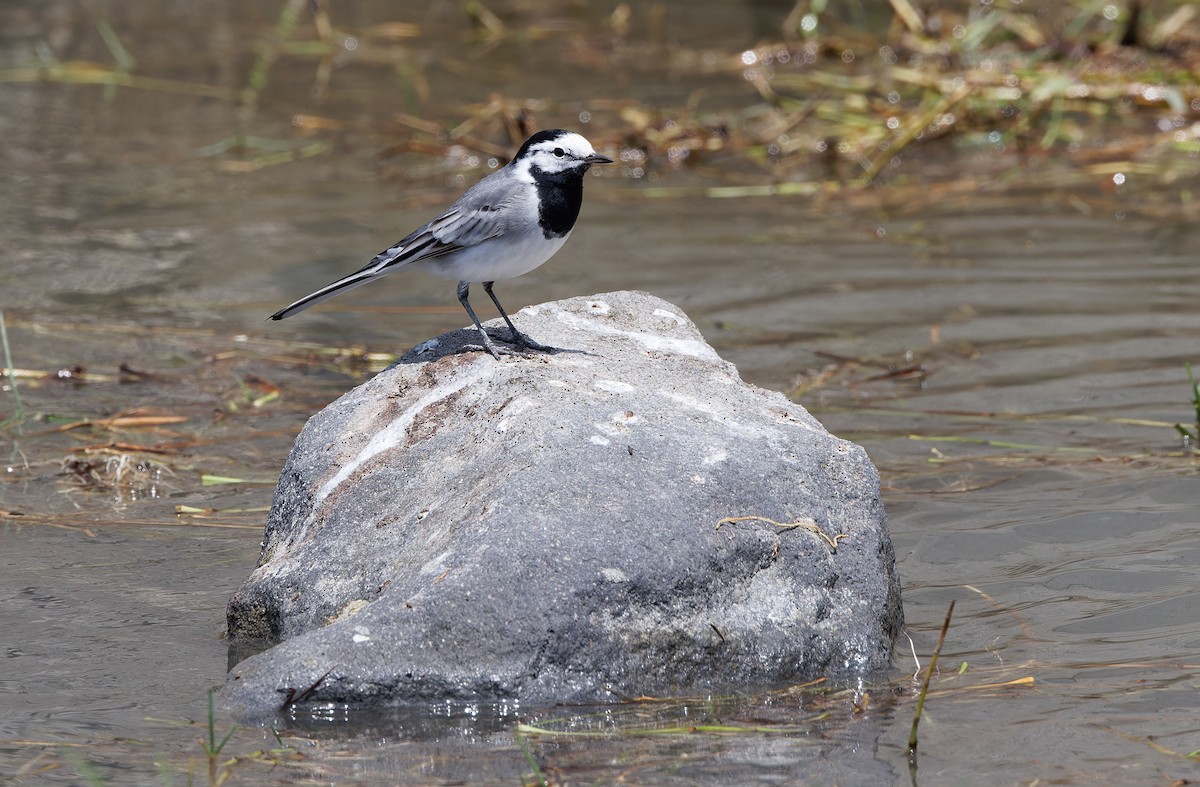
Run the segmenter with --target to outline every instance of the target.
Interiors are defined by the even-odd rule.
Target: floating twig
[[[849,538],[848,534],[839,533],[831,537],[821,530],[815,521],[810,518],[786,523],[776,521],[767,517],[748,515],[749,516],[725,517],[719,520],[716,524],[718,530],[725,524],[732,524],[745,521],[758,521],[771,524],[784,530],[803,529],[820,537],[829,547],[832,551],[836,552],[838,542],[842,539]]]

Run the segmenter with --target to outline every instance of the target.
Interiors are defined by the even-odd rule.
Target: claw
[[[514,329],[513,334],[510,338],[510,343],[532,350],[540,352],[556,352],[557,348],[542,344],[519,332]]]

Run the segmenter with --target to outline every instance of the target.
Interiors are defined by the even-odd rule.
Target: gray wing
[[[483,179],[465,193],[447,211],[378,254],[361,269],[323,287],[273,314],[270,319],[281,320],[327,299],[412,263],[445,255],[505,234],[512,224],[504,208],[510,203],[506,187],[515,184],[506,171],[502,170]]]

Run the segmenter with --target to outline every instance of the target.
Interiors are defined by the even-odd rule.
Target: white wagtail
[[[468,300],[469,282],[481,282],[511,331],[511,344],[543,352],[553,349],[534,341],[518,331],[492,290],[495,281],[520,276],[540,266],[552,257],[569,237],[581,209],[584,175],[592,164],[612,163],[611,159],[598,154],[581,134],[558,129],[536,132],[522,146],[509,164],[479,181],[442,214],[374,257],[365,267],[314,292],[273,314],[270,319],[281,320],[331,297],[399,269],[413,266],[441,278],[458,279],[457,296],[481,335],[483,348],[497,358],[501,355],[482,326]]]

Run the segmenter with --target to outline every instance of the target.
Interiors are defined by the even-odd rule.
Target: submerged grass
[[[1009,678],[1016,667],[978,667],[970,679],[962,666],[949,675],[937,670],[936,655],[945,644],[945,630],[937,650],[925,671],[923,689],[906,680],[855,687],[838,686],[824,679],[772,691],[738,696],[676,697],[640,697],[586,711],[580,708],[562,707],[514,725],[517,743],[532,772],[526,784],[605,782],[615,779],[639,783],[666,767],[672,770],[695,764],[689,752],[707,750],[717,739],[787,739],[769,744],[776,756],[785,757],[786,747],[795,747],[794,757],[803,749],[858,745],[855,730],[866,724],[879,723],[883,735],[877,743],[880,752],[904,752],[903,729],[890,721],[901,716],[901,708],[919,711],[925,697],[973,702],[982,693],[993,700],[1020,700],[1021,691],[1035,684],[1032,675]],[[595,760],[606,763],[605,769],[585,770],[577,761],[581,752],[590,752]]]
[[[237,760],[222,764],[218,761],[218,757],[238,729],[237,725],[233,724],[225,735],[218,742],[216,732],[213,690],[207,691],[208,709],[207,719],[208,727],[208,738],[200,742],[201,747],[207,757],[209,781],[209,785],[220,785],[225,783],[233,773],[227,767]]]
[[[208,693],[207,734],[198,740],[204,771],[198,768],[194,757],[182,752],[172,755],[159,753],[153,757],[154,778],[145,782],[166,785],[176,784],[176,776],[182,777],[185,784],[206,784],[213,787],[229,784],[257,783],[261,776],[260,768],[248,766],[264,766],[273,770],[282,766],[303,764],[303,759],[295,749],[284,741],[278,730],[269,728],[277,746],[272,748],[252,748],[253,742],[235,740],[235,735],[244,729],[233,723],[223,737],[217,737],[213,691]],[[79,749],[63,748],[63,755],[74,768],[80,779],[90,785],[104,785],[110,783],[96,763]],[[121,762],[120,772],[126,776],[131,771],[150,770],[146,765],[138,766],[116,752],[92,746],[93,753],[107,763]],[[197,726],[195,722],[178,722],[173,720],[147,719],[191,732]],[[32,741],[17,741],[28,746],[44,746],[55,750],[62,745]],[[235,748],[234,743],[242,753],[221,755],[227,750]],[[286,781],[304,777],[304,772],[296,772]],[[254,735],[255,742],[261,742],[261,735]],[[114,741],[115,745],[137,742]],[[145,759],[143,754],[136,759]]]
[[[1175,424],[1175,429],[1180,433],[1184,440],[1185,448],[1190,447],[1193,451],[1200,450],[1200,384],[1194,376],[1191,363],[1185,365],[1192,396],[1191,403],[1195,417],[1193,428],[1189,428],[1181,424]]]
[[[904,407],[883,407],[876,403],[895,399],[919,401],[925,385],[946,366],[974,362],[983,351],[976,348],[953,352],[935,347],[906,351],[894,357],[850,357],[816,350],[815,357],[831,362],[798,375],[787,396],[797,401],[810,401],[821,393],[822,405],[808,405],[819,415],[850,413],[877,419],[871,434],[875,440],[882,435],[914,442],[989,449],[969,456],[949,456],[936,448],[924,461],[933,464],[969,461],[1032,465],[1077,462],[1146,462],[1175,467],[1184,458],[1190,467],[1200,445],[1200,385],[1189,363],[1185,366],[1195,427],[1174,421],[1100,413],[1056,412],[975,411]],[[1031,442],[1012,438],[1023,431],[1035,433],[1043,441]],[[838,430],[845,436],[855,440],[855,425]],[[1062,443],[1044,441],[1061,435]]]
[[[12,446],[0,499],[0,520],[26,526],[66,527],[93,536],[100,529],[133,526],[261,527],[260,488],[273,486],[277,477],[264,477],[259,454],[281,455],[306,416],[373,367],[361,349],[303,346],[282,353],[280,341],[259,345],[249,339],[235,345],[236,351],[203,350],[209,339],[183,331],[174,339],[187,349],[176,356],[192,358],[188,365],[172,364],[169,372],[134,370],[123,363],[117,374],[82,371],[23,370],[14,375],[9,351],[3,381],[21,384],[26,393],[16,413],[5,420],[0,440]],[[132,503],[159,500],[176,497],[177,505],[144,507],[132,515],[123,508]],[[53,324],[22,323],[24,331],[54,334]],[[310,376],[319,370],[329,394],[316,393]],[[93,328],[89,338],[101,344],[113,340],[103,328]],[[147,400],[166,404],[153,407],[137,404]],[[0,345],[7,344],[8,332],[0,335]],[[218,484],[229,491],[207,491]],[[173,340],[164,330],[164,347]],[[111,326],[117,339],[121,326]]]
[[[955,600],[950,601],[937,643],[931,655],[930,659],[914,709],[913,719],[907,742],[907,750],[910,761],[910,768],[915,780],[915,774],[917,766],[918,730],[930,685],[951,621],[955,605]]]
[[[23,422],[26,416],[24,406],[16,379],[15,369],[9,344],[8,335],[3,310],[0,310],[0,347],[3,351],[4,363],[4,372],[8,382],[8,387],[13,398],[14,408],[12,414],[0,420],[0,431]]]

